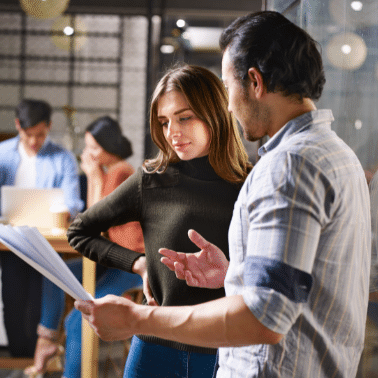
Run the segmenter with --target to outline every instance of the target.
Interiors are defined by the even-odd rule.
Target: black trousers
[[[4,319],[4,323],[7,335],[11,355],[15,357],[33,357],[37,338],[36,330],[40,320],[41,310],[42,284],[42,275],[21,259],[11,252],[1,252],[0,258],[2,273],[2,292]]]

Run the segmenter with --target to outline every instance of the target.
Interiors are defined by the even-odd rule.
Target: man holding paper
[[[65,203],[72,218],[83,208],[83,202],[80,198],[78,170],[76,159],[72,153],[51,141],[48,137],[51,129],[51,107],[47,102],[38,100],[25,99],[17,106],[15,123],[19,136],[0,143],[0,186],[9,185],[21,187],[50,188],[62,188],[64,192]],[[37,336],[35,332],[40,316],[41,286],[41,275],[13,254],[0,254],[2,273],[2,292],[4,308],[4,321],[11,354],[15,356],[33,356]]]
[[[133,334],[154,336],[202,347],[219,348],[219,367],[215,377],[224,378],[355,377],[363,345],[368,298],[371,256],[369,194],[364,172],[355,154],[331,129],[333,118],[331,110],[316,108],[315,101],[320,98],[325,80],[321,56],[315,41],[304,31],[277,12],[259,12],[238,18],[222,34],[220,42],[223,51],[222,79],[229,92],[228,108],[238,119],[246,139],[252,141],[267,136],[271,137],[259,150],[260,158],[244,183],[234,207],[229,233],[230,262],[225,261],[219,249],[191,230],[189,237],[201,249],[200,253],[190,254],[161,249],[164,263],[190,284],[214,288],[224,284],[227,297],[192,306],[158,307],[137,305],[123,298],[108,296],[91,302],[77,301],[75,305],[99,335],[106,340],[124,339]],[[190,269],[193,259],[199,269]]]

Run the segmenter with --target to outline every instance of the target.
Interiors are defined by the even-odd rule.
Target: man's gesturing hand
[[[213,244],[209,242],[194,230],[189,230],[188,235],[190,239],[195,245],[201,249],[198,253],[186,253],[176,252],[168,249],[162,248],[158,252],[164,256],[160,261],[167,266],[171,270],[175,272],[177,278],[186,281],[189,286],[217,289],[224,286],[224,281],[227,271],[229,263],[224,254],[220,249]]]

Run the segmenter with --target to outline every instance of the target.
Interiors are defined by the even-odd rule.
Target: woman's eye
[[[187,116],[185,117],[180,117],[180,122],[183,122],[188,120],[191,119],[191,116]]]

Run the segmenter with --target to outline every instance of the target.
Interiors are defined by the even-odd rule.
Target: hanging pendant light
[[[19,0],[22,8],[28,16],[31,16],[35,18],[44,19],[55,18],[59,16],[64,13],[67,8],[69,4],[69,0]]]
[[[71,49],[71,43],[74,51],[80,50],[85,43],[87,38],[86,34],[87,30],[85,23],[78,17],[73,18],[70,16],[63,16],[56,19],[52,25],[52,29],[53,33],[51,37],[54,44],[59,48],[67,51]]]
[[[367,48],[363,38],[354,33],[348,32],[346,33],[338,34],[333,36],[330,40],[327,46],[326,51],[327,56],[332,65],[338,68],[349,70],[353,70],[357,69],[362,66],[366,58],[367,54]]]
[[[345,0],[330,0],[329,4],[329,8],[330,14],[334,21],[341,26],[345,26],[346,25],[354,27],[369,26],[373,26],[378,24],[378,0],[363,0],[359,1]]]

